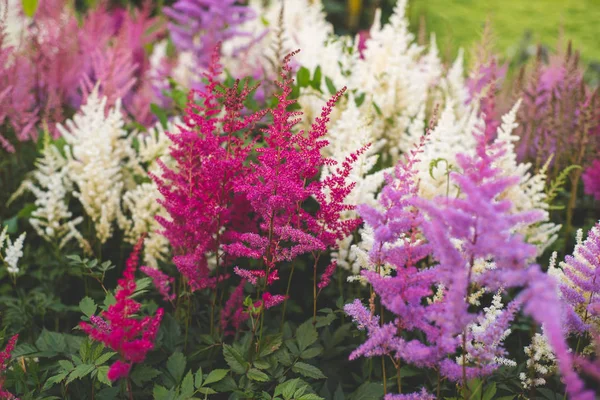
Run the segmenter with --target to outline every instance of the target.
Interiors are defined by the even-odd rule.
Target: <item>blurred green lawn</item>
[[[532,44],[542,43],[552,49],[556,47],[560,26],[564,29],[565,39],[572,40],[574,47],[581,52],[583,61],[587,64],[593,60],[600,60],[600,0],[429,0],[409,0],[409,14],[412,27],[415,28],[423,15],[428,32],[436,32],[441,49],[449,46],[454,54],[457,47],[469,47],[479,39],[483,23],[489,15],[495,35],[496,51],[511,58],[515,56],[518,45],[528,30],[532,35]]]

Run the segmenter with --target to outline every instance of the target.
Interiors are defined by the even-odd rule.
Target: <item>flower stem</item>
[[[289,293],[293,276],[295,265],[296,264],[292,263],[290,274],[288,280],[286,291],[286,293],[283,305],[280,330],[282,333],[285,320],[285,316],[287,303],[289,297]]]

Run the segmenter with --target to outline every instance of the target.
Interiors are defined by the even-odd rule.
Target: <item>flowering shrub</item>
[[[154,8],[152,2],[125,8],[107,1],[89,2],[0,0],[0,205],[0,374],[0,399],[254,399],[269,400],[547,398],[593,399],[599,378],[600,306],[598,281],[600,245],[598,131],[600,104],[571,46],[546,59],[542,51],[518,73],[513,62],[493,53],[494,39],[488,24],[465,72],[462,50],[447,64],[448,52],[421,28],[417,36],[408,25],[406,0],[397,1],[392,9],[372,10],[373,21],[355,36],[343,35],[326,17],[331,4],[315,0],[283,1],[179,0]],[[349,2],[349,27],[370,18],[359,18],[363,2]]]

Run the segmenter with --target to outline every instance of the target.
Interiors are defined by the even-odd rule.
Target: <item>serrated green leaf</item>
[[[199,368],[195,375],[194,383],[196,388],[200,388],[202,386],[203,382],[203,375],[202,368]]]
[[[209,387],[202,387],[198,389],[198,393],[204,394],[207,395],[216,394],[217,392],[213,389]]]
[[[72,362],[71,362],[67,360],[59,360],[58,363],[61,368],[66,372],[71,372],[75,367]]]
[[[333,82],[329,77],[325,77],[325,82],[327,87],[330,94],[333,95],[337,93],[337,91]]]
[[[68,378],[67,379],[66,384],[68,384],[76,379],[79,379],[84,377],[91,373],[95,368],[95,366],[91,364],[80,364],[70,373]]]
[[[299,87],[308,87],[310,83],[310,71],[305,67],[303,66],[298,70],[297,75],[297,79]]]
[[[301,325],[300,325],[296,331],[296,340],[298,344],[299,350],[301,352],[308,348],[312,344],[317,341],[318,337],[317,331],[311,320],[308,320]]]
[[[66,351],[66,341],[64,335],[60,333],[43,330],[38,338],[35,343],[37,348],[42,352],[46,352],[54,354]]]
[[[230,367],[232,371],[238,374],[243,374],[246,372],[248,364],[237,350],[231,346],[224,344],[223,347],[223,353],[225,360]]]
[[[323,349],[321,346],[312,346],[302,352],[300,355],[301,358],[306,360],[307,359],[311,359],[317,356],[322,353]]]
[[[495,382],[492,382],[492,383],[488,385],[483,394],[482,400],[492,400],[497,391]]]
[[[319,66],[318,65],[314,72],[313,77],[310,83],[310,84],[314,89],[319,90],[320,90],[321,81],[322,77],[321,67]]]
[[[160,375],[160,371],[145,364],[138,364],[133,370],[130,376],[132,380],[136,386],[140,387],[144,386],[144,383],[149,382]]]
[[[384,393],[383,385],[381,384],[369,382],[365,382],[354,392],[350,398],[352,400],[365,400],[380,399],[383,397]]]
[[[94,359],[94,364],[98,366],[103,364],[109,360],[112,356],[118,354],[115,352],[108,352],[101,355],[95,360]]]
[[[255,368],[252,368],[248,370],[247,375],[248,378],[255,381],[264,382],[269,381],[269,376],[265,373]]]
[[[156,400],[170,400],[172,397],[170,391],[166,388],[162,386],[158,385],[155,385],[153,389],[153,399]]]
[[[292,370],[293,371],[302,375],[308,377],[316,379],[325,379],[326,377],[319,368],[309,364],[302,362],[298,362],[293,365]]]
[[[109,366],[101,366],[97,368],[97,377],[98,381],[108,386],[112,386],[112,382],[108,379],[107,375],[109,368]]]
[[[267,369],[271,367],[271,365],[270,363],[264,360],[255,360],[253,364],[255,367],[262,370]]]
[[[176,352],[171,355],[168,359],[166,365],[168,371],[178,385],[183,377],[186,365],[186,359],[184,355],[180,352]]]
[[[276,386],[274,396],[282,395],[285,399],[289,399],[295,393],[298,386],[301,380],[297,378],[296,379],[292,379],[284,382]]]
[[[79,307],[80,309],[83,313],[85,315],[89,318],[89,317],[93,316],[97,309],[97,307],[93,299],[89,297],[84,297],[79,303]]]
[[[191,397],[194,393],[194,379],[192,374],[190,370],[185,376],[182,382],[181,387],[180,395],[185,399]]]
[[[155,103],[151,103],[150,108],[152,113],[157,117],[163,128],[167,129],[167,125],[168,119],[166,111]]]
[[[61,382],[66,378],[69,373],[70,372],[62,372],[58,374],[51,377],[47,379],[43,387],[43,390],[47,390],[49,389],[56,384]]]
[[[209,373],[205,380],[204,385],[205,386],[213,383],[218,382],[221,380],[228,374],[229,370],[225,369],[215,369]]]
[[[38,0],[22,0],[22,7],[24,14],[28,17],[33,17],[38,7]]]
[[[299,400],[323,400],[323,397],[317,395],[312,393],[308,393],[296,398]]]
[[[281,333],[276,335],[270,336],[266,338],[264,344],[261,349],[259,355],[261,358],[273,353],[281,347],[282,343],[282,337]]]

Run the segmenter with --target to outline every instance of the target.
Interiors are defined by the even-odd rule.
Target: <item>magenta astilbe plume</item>
[[[142,305],[131,298],[136,290],[135,273],[144,239],[142,236],[135,246],[127,262],[122,278],[118,281],[119,287],[115,294],[116,303],[112,305],[102,313],[102,318],[95,316],[90,318],[92,324],[81,322],[79,327],[94,340],[101,342],[119,354],[120,359],[111,365],[107,375],[109,379],[113,381],[127,376],[133,364],[143,362],[147,353],[154,347],[154,343],[164,311],[162,308],[157,309],[156,314],[152,317],[135,318]]]
[[[170,277],[163,272],[158,269],[147,266],[143,266],[139,269],[151,278],[155,287],[159,292],[165,301],[170,301],[172,302],[175,298],[175,293],[171,293],[171,285],[173,285],[175,281],[173,277]]]
[[[244,298],[244,287],[247,281],[243,278],[230,296],[229,296],[221,313],[220,322],[222,331],[226,334],[234,334],[240,327],[242,323],[248,319],[249,315],[244,312],[243,304]],[[227,330],[228,326],[231,326],[232,330]]]
[[[300,113],[287,110],[296,101],[289,99],[293,83],[290,62],[294,52],[284,58],[280,81],[275,82],[282,91],[276,95],[279,104],[271,111],[274,120],[263,131],[264,146],[255,148],[258,157],[250,166],[251,171],[236,187],[236,192],[243,195],[249,202],[251,210],[256,217],[254,231],[237,235],[237,242],[226,246],[226,250],[231,256],[257,259],[262,261],[262,270],[259,274],[255,272],[237,272],[251,281],[262,285],[254,277],[259,276],[269,278],[277,271],[277,264],[282,261],[290,261],[303,254],[312,254],[317,261],[320,254],[328,248],[334,247],[337,241],[356,228],[361,221],[357,219],[342,221],[341,213],[354,207],[344,204],[344,198],[352,191],[353,183],[347,181],[352,163],[364,149],[360,149],[346,160],[328,180],[321,182],[317,180],[320,169],[323,165],[333,165],[334,162],[323,157],[320,150],[328,144],[324,138],[332,109],[345,90],[340,91],[330,99],[308,132],[294,132],[293,128],[300,120]],[[314,197],[319,204],[319,210],[314,215],[304,210],[305,202]]]
[[[0,351],[0,399],[9,400],[18,400],[14,395],[4,389],[4,374],[8,367],[9,362],[11,357],[11,354],[15,347],[18,339],[18,334],[11,337],[3,351]]]
[[[585,193],[592,196],[597,200],[600,201],[600,159],[595,159],[592,163],[584,172],[582,176],[582,181],[583,179]]]
[[[252,89],[246,85],[241,90],[238,83],[221,95],[217,90],[221,67],[219,63],[219,49],[214,48],[212,65],[205,74],[208,84],[202,90],[190,92],[188,104],[184,118],[185,125],[179,126],[179,133],[167,133],[172,142],[170,153],[176,164],[174,169],[162,164],[163,171],[161,176],[153,176],[163,197],[161,201],[171,219],[156,217],[163,227],[163,233],[174,249],[174,262],[193,290],[197,290],[215,286],[217,280],[225,276],[221,267],[224,260],[222,246],[230,242],[235,232],[245,223],[239,215],[246,215],[247,204],[242,196],[233,191],[238,188],[237,181],[245,181],[250,169],[245,165],[253,143],[246,144],[248,129],[263,116],[264,112],[242,115],[243,101]],[[207,260],[210,255],[216,258],[216,277],[211,275]],[[194,96],[198,96],[202,101],[200,105],[194,103]]]

